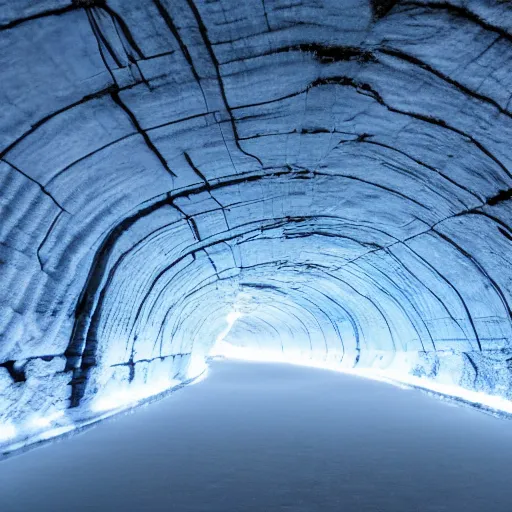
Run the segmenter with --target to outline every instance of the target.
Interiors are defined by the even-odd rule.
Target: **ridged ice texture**
[[[98,397],[124,389],[158,389],[187,379],[226,327],[226,315],[235,308],[243,313],[225,341],[265,352],[335,363],[347,368],[395,368],[404,373],[511,398],[511,251],[512,8],[500,0],[400,1],[336,0],[194,0],[0,1],[0,221],[0,420],[20,425],[36,415],[49,416],[67,408],[84,411]]]

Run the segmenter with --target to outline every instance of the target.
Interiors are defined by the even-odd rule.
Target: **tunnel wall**
[[[191,0],[0,2],[0,95],[3,113],[0,119],[0,416],[6,440],[55,424],[74,424],[122,404],[150,396],[196,377],[216,340],[272,358],[309,360],[349,369],[372,368],[423,379],[426,387],[438,382],[510,399],[511,281],[511,116],[512,12],[506,2],[474,0],[428,1],[304,0],[219,1]],[[235,310],[243,314],[227,333],[226,316]]]

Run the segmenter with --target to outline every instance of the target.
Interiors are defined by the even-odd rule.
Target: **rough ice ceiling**
[[[73,423],[130,400],[156,393],[199,374],[215,340],[270,358],[311,360],[339,367],[384,370],[425,379],[425,386],[438,382],[506,398],[512,397],[511,267],[512,71],[512,7],[500,0],[407,1],[329,0],[107,0],[0,1],[0,425],[4,442],[50,426]],[[227,333],[227,315],[242,314]]]

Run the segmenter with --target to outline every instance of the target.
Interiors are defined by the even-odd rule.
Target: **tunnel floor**
[[[83,433],[0,462],[0,510],[7,512],[50,511],[166,511],[189,512],[276,511],[310,512],[317,511],[401,512],[476,511],[510,512],[512,497],[510,478],[512,467],[512,423],[472,409],[443,402],[416,390],[406,390],[386,384],[322,370],[284,365],[218,361],[212,365],[208,378],[169,397],[107,421]]]

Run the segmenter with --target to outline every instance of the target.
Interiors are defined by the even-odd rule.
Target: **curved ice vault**
[[[0,231],[0,444],[14,446],[59,433],[186,382],[202,372],[211,349],[233,355],[300,362],[412,382],[507,409],[511,395],[511,174],[512,8],[499,0],[301,0],[218,0],[46,0],[38,2],[0,0],[0,181],[1,218]]]

